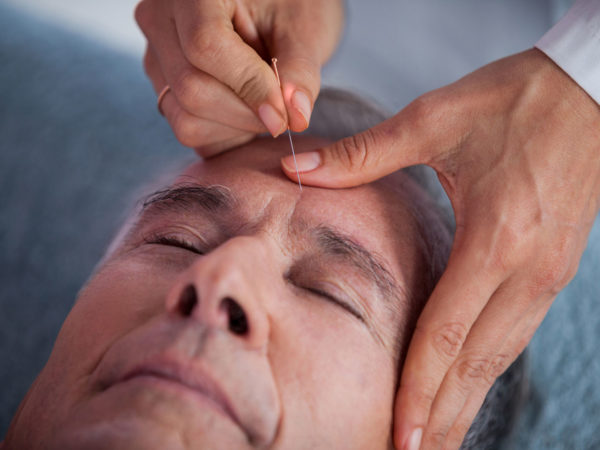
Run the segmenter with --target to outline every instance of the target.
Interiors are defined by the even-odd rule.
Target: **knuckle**
[[[193,64],[198,67],[202,67],[204,63],[213,61],[222,53],[223,47],[223,40],[218,38],[219,33],[214,31],[214,27],[207,25],[195,31],[186,41],[184,38],[182,45],[184,53]]]
[[[136,6],[134,12],[134,18],[139,27],[144,31],[149,27],[152,20],[152,15],[153,9],[150,4],[150,0],[141,0]]]
[[[415,404],[424,407],[428,407],[433,404],[437,391],[432,387],[434,385],[429,384],[428,387],[417,390],[414,393]]]
[[[181,106],[186,110],[191,112],[198,109],[198,104],[201,103],[201,98],[202,87],[193,69],[189,68],[184,69],[177,75],[175,83],[171,86],[176,97]]]
[[[263,87],[263,77],[258,73],[254,71],[242,71],[239,77],[241,78],[234,88],[234,90],[238,96],[244,100],[249,104],[253,104],[260,100],[265,95]]]
[[[440,430],[435,430],[431,432],[429,441],[430,445],[431,446],[427,446],[424,448],[442,448],[443,445],[446,439],[447,433],[446,431]]]
[[[432,107],[434,103],[432,93],[427,93],[418,97],[414,100],[408,105],[412,113],[411,115],[414,119],[418,121],[422,120],[426,118],[430,115]]]
[[[439,383],[431,377],[425,375],[419,376],[419,385],[412,385],[401,384],[401,389],[409,393],[411,401],[410,404],[427,411],[434,401],[437,393],[437,387]]]
[[[578,237],[568,234],[561,236],[553,236],[550,246],[538,228],[537,231],[525,230],[519,220],[508,213],[496,219],[498,224],[493,233],[493,237],[485,264],[492,272],[505,273],[523,267],[527,273],[527,281],[525,287],[530,297],[534,298],[547,293],[555,295],[563,289],[574,277],[578,268],[578,258],[576,258]]]
[[[311,59],[298,57],[295,61],[294,70],[295,77],[303,82],[303,87],[307,89],[313,99],[317,97],[319,91],[321,79],[319,64]]]
[[[558,294],[572,279],[575,275],[578,267],[578,263],[573,261],[573,250],[571,245],[567,244],[563,244],[554,249],[549,257],[546,257],[538,266],[534,276],[534,287],[540,293],[548,292],[554,295]]]
[[[579,266],[579,261],[570,264],[565,271],[563,280],[562,278],[556,287],[558,287],[558,291],[555,292],[556,294],[561,290],[565,288],[575,276],[577,274]]]
[[[456,371],[459,381],[463,387],[471,389],[475,383],[479,384],[483,383],[491,386],[498,377],[503,373],[510,362],[508,355],[502,353],[490,358],[468,355],[458,362]]]
[[[512,360],[506,353],[500,353],[495,356],[491,359],[490,365],[487,372],[488,380],[492,384],[507,368],[510,364]]]
[[[350,172],[361,172],[368,163],[370,155],[375,153],[375,146],[376,138],[375,133],[372,129],[368,129],[360,133],[346,138],[340,141],[333,146],[332,151],[334,158],[341,163],[344,168]]]
[[[407,108],[411,122],[411,125],[420,129],[424,129],[429,126],[431,122],[439,113],[439,102],[435,91],[431,91],[418,97],[409,104]]]
[[[533,289],[534,293],[538,295],[547,292],[555,294],[562,289],[562,280],[566,278],[565,273],[567,272],[563,262],[557,262],[550,260],[546,260],[536,271],[534,277]]]
[[[468,331],[464,324],[457,322],[453,322],[444,324],[433,332],[431,339],[432,345],[439,355],[446,359],[447,358],[454,359],[459,353],[466,338]]]
[[[524,239],[522,235],[512,224],[508,218],[503,218],[495,233],[495,238],[490,260],[492,269],[496,271],[505,272],[518,263],[518,258],[524,257],[525,253],[523,247]]]
[[[494,383],[499,376],[503,374],[513,360],[510,356],[505,353],[499,353],[493,357],[487,370],[487,381],[490,386]]]
[[[487,380],[488,367],[490,366],[490,359],[478,357],[473,357],[469,355],[462,359],[457,366],[457,375],[460,382],[466,387],[472,387],[474,382],[478,383],[482,380]]]
[[[203,144],[202,140],[198,132],[198,125],[194,119],[182,113],[177,113],[173,121],[173,128],[175,135],[181,144],[187,147],[193,147]]]

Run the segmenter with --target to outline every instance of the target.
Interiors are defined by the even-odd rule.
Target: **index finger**
[[[428,421],[431,407],[444,377],[459,353],[471,327],[500,283],[499,277],[486,272],[481,253],[477,251],[477,245],[470,242],[467,248],[454,248],[447,267],[420,316],[410,344],[402,372],[400,384],[395,403],[394,428],[394,441],[397,449],[418,449],[418,442]]]
[[[192,2],[192,11],[184,11],[176,8],[174,12],[180,41],[185,55],[192,65],[218,79],[234,91],[259,117],[273,136],[281,134],[287,127],[287,117],[282,94],[273,71],[254,49],[247,44],[234,29],[232,21],[235,14],[236,2],[203,2]]]

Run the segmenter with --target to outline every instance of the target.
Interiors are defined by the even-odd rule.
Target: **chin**
[[[142,427],[133,423],[107,424],[98,424],[80,429],[62,430],[59,434],[47,448],[68,450],[83,449],[91,450],[148,449],[165,449],[180,450],[197,447],[189,446],[175,430],[171,431],[149,427]]]
[[[208,429],[209,423],[199,424],[198,428],[191,430],[187,427],[172,426],[167,423],[158,423],[152,418],[141,416],[125,416],[121,414],[116,417],[103,420],[99,419],[95,422],[79,423],[62,429],[53,437],[52,442],[46,442],[43,448],[48,449],[79,450],[118,450],[123,449],[133,450],[138,449],[143,450],[159,449],[178,450],[201,449],[205,450],[214,449],[241,449],[246,447],[230,430],[220,426],[216,422]]]
[[[17,421],[7,435],[7,440],[1,450],[24,449],[64,450],[139,449],[149,450],[234,449],[248,449],[248,441],[242,431],[227,418],[213,408],[179,395],[172,396],[167,392],[146,389],[141,386],[128,387],[124,385],[112,388],[81,401],[64,414],[50,411],[38,404],[34,415],[30,409],[25,420]],[[57,408],[61,401],[52,402]]]

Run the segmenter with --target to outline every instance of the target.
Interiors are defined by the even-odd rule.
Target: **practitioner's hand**
[[[308,125],[313,105],[320,89],[320,68],[333,52],[341,31],[344,16],[340,0],[143,0],[137,6],[135,16],[148,41],[145,59],[145,68],[158,94],[167,84],[172,88],[162,102],[162,109],[176,136],[184,145],[195,148],[201,156],[210,156],[242,143],[267,130],[275,137],[288,127],[295,131],[303,131]],[[284,96],[270,65],[272,57],[277,57]]]
[[[434,168],[451,201],[458,225],[448,266],[420,316],[408,352],[395,405],[394,443],[398,449],[417,449],[422,430],[421,449],[458,448],[491,385],[527,345],[557,294],[574,276],[591,227],[600,206],[600,107],[542,52],[533,49],[489,65],[448,86],[424,95],[387,121],[367,131],[319,150],[316,155],[303,154],[298,157],[299,167],[321,164],[313,171],[300,171],[303,184],[330,187],[344,187],[366,183],[406,166],[423,163]],[[293,181],[297,180],[291,161],[284,159],[284,170]]]

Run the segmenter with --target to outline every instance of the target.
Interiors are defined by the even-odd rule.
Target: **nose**
[[[166,307],[168,312],[180,318],[195,321],[203,326],[224,331],[253,348],[260,349],[266,345],[269,333],[268,317],[265,310],[265,304],[273,281],[264,264],[257,265],[254,261],[269,261],[265,248],[249,237],[237,237],[226,242],[206,255],[198,257],[194,262],[176,281],[167,296]]]
[[[239,336],[246,336],[249,332],[248,319],[244,310],[236,300],[230,297],[225,297],[220,302],[218,308],[222,314],[218,314],[218,318],[226,322],[223,327],[228,329],[232,333]],[[178,298],[176,305],[177,312],[183,317],[190,317],[197,306],[198,302],[198,295],[196,286],[193,284],[188,284],[182,291]]]

